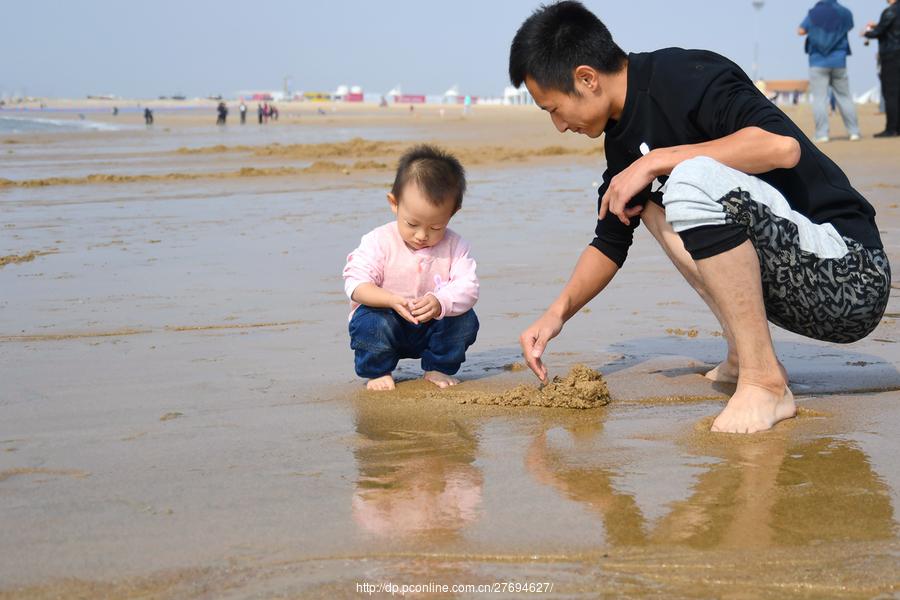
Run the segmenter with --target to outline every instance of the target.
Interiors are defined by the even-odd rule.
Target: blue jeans
[[[351,347],[355,352],[355,370],[360,377],[375,378],[389,374],[394,370],[401,358],[421,358],[421,368],[426,371],[437,371],[447,375],[454,375],[465,360],[466,349],[476,340],[479,323],[473,309],[458,316],[429,321],[418,325],[408,322],[391,309],[360,306],[354,313],[349,325]]]

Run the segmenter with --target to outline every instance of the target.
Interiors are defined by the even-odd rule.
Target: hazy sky
[[[291,90],[334,90],[339,84],[360,85],[368,92],[385,92],[398,83],[405,92],[439,94],[455,83],[464,94],[500,95],[505,84],[509,43],[520,23],[541,2],[517,0],[322,0],[248,0],[244,2],[200,0],[155,0],[151,2],[112,0],[4,0],[0,22],[0,93],[78,97],[88,94],[114,94],[130,97],[152,97],[182,93],[192,97],[218,93],[232,97],[238,90],[281,89],[284,76],[291,76]],[[768,0],[758,14],[749,0],[587,0],[586,4],[609,26],[617,42],[627,51],[643,51],[669,46],[708,48],[727,55],[751,73],[757,26],[760,40],[760,76],[771,79],[807,78],[807,62],[796,29],[814,0]],[[887,3],[883,0],[847,0],[842,3],[853,11],[857,28],[851,37],[850,80],[856,94],[874,86],[876,43],[866,48],[857,34],[866,21],[876,20]]]

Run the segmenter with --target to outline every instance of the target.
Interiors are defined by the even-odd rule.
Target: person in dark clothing
[[[219,102],[217,109],[217,125],[225,125],[227,117],[228,111],[226,104],[223,102]]]
[[[153,124],[154,120],[153,114],[149,107],[146,107],[144,111],[145,124],[149,126]]]
[[[242,101],[239,106],[240,120],[241,125],[244,125],[246,123],[247,109],[246,104]]]
[[[526,363],[542,381],[548,376],[541,358],[548,342],[560,333],[565,322],[607,286],[625,262],[635,228],[643,222],[720,322],[729,349],[725,360],[706,374],[710,379],[737,383],[735,393],[713,423],[713,431],[750,433],[766,429],[797,413],[786,374],[775,353],[767,321],[817,339],[846,343],[860,339],[875,329],[884,312],[890,292],[890,267],[874,220],[875,210],[851,185],[841,169],[822,153],[781,110],[764,97],[737,65],[714,52],[673,48],[628,55],[618,47],[601,21],[578,2],[566,1],[537,9],[520,27],[510,47],[509,72],[513,86],[524,84],[560,132],[571,131],[596,138],[603,134],[607,166],[598,194],[599,212],[592,243],[584,250],[568,283],[548,310],[519,336]]]
[[[261,104],[257,104],[258,124],[263,124],[264,118],[264,110]]]
[[[879,45],[880,77],[886,117],[886,125],[884,130],[873,137],[895,137],[900,136],[900,7],[895,0],[888,0],[889,5],[882,13],[878,23],[869,23],[861,35],[868,39],[878,39]]]

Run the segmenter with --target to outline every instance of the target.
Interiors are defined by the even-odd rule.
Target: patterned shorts
[[[797,226],[791,221],[774,215],[766,205],[753,201],[749,193],[738,189],[727,194],[719,200],[725,210],[726,222],[743,225],[757,252],[760,262],[765,305],[768,319],[784,329],[819,340],[841,343],[854,342],[867,336],[880,322],[889,298],[891,279],[890,265],[884,250],[864,247],[852,239],[843,237],[849,251],[841,258],[821,258],[800,248]]]
[[[815,223],[793,210],[780,191],[758,178],[738,171],[707,157],[698,157],[679,164],[668,179],[663,199],[667,220],[680,235],[694,259],[699,260],[731,248],[749,238],[758,253],[767,316],[770,321],[790,331],[819,340],[841,343],[854,342],[868,335],[880,322],[889,300],[891,280],[889,260],[882,249],[864,247],[857,241],[840,235],[832,225]]]

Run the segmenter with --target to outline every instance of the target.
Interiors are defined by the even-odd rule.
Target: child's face
[[[443,202],[441,206],[436,206],[429,201],[413,181],[403,189],[400,199],[389,193],[388,198],[393,213],[397,216],[398,228],[401,236],[407,246],[414,250],[418,250],[436,245],[443,239],[450,220],[454,213],[454,202],[450,197]]]

